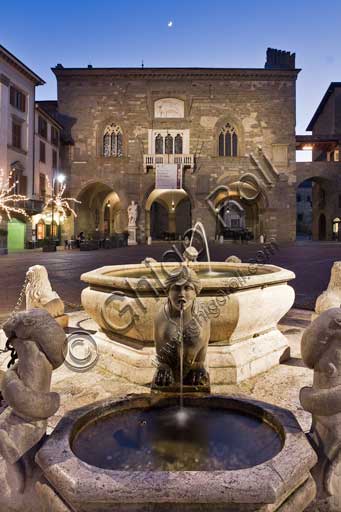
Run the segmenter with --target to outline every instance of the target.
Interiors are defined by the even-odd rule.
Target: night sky
[[[175,0],[164,2],[157,0],[105,0],[100,2],[81,0],[60,0],[56,2],[3,0],[1,4],[0,21],[0,43],[43,78],[48,84],[38,88],[37,99],[56,99],[56,82],[50,68],[60,62],[66,67],[84,67],[91,63],[94,67],[121,67],[140,66],[143,58],[145,67],[251,67],[260,68],[264,66],[267,46],[296,52],[296,67],[302,68],[297,85],[297,133],[303,133],[331,81],[341,81],[341,2],[337,0],[322,1],[306,0],[295,1],[245,0]]]

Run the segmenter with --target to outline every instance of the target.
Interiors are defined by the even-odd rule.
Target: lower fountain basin
[[[119,470],[168,471],[208,471],[245,469],[262,463],[272,458],[281,451],[283,444],[283,436],[280,428],[276,429],[263,419],[253,415],[243,413],[237,409],[231,409],[194,406],[181,408],[174,406],[127,411],[120,413],[113,412],[89,422],[77,432],[71,446],[76,456],[90,465],[105,469]]]
[[[315,486],[309,471],[316,463],[316,455],[291,412],[268,404],[239,397],[188,395],[184,397],[185,412],[189,412],[185,429],[179,425],[184,419],[183,414],[179,416],[177,397],[164,395],[132,395],[121,399],[103,401],[68,413],[61,421],[35,458],[58,497],[64,499],[65,509],[80,512],[100,512],[109,511],[122,512],[235,511],[302,512],[315,497]]]

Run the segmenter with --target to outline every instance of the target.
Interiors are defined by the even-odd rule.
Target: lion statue
[[[44,309],[63,327],[67,327],[67,317],[64,313],[64,304],[57,293],[53,291],[51,285],[46,268],[41,265],[34,265],[29,268],[26,274],[26,280],[27,282],[25,291],[26,299],[26,310],[28,311],[35,308]]]
[[[331,272],[330,281],[326,290],[317,298],[315,306],[315,311],[312,315],[312,320],[325,311],[331,308],[340,307],[341,305],[341,261],[336,261],[333,265]]]

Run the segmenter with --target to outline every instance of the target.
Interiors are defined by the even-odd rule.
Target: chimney
[[[265,69],[295,69],[295,53],[291,53],[288,51],[279,50],[270,48],[267,49],[266,58]]]

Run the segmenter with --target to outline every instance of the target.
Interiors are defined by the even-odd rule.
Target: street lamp
[[[54,214],[55,196],[56,198],[55,190],[55,186],[56,180],[62,186],[65,180],[65,175],[61,173],[54,177],[53,176],[52,185],[52,219],[51,223],[52,235],[52,243],[54,240]]]

